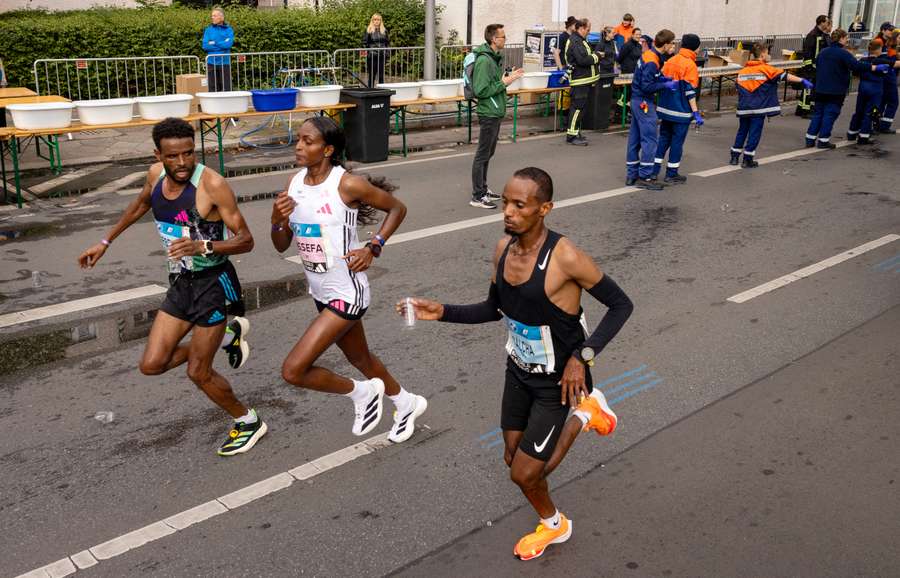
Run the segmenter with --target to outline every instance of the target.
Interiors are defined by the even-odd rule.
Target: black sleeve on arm
[[[620,287],[609,276],[604,274],[600,281],[587,292],[609,308],[597,327],[584,343],[584,346],[592,347],[597,355],[616,335],[630,316],[634,308],[633,303]]]
[[[444,314],[439,321],[466,324],[477,324],[500,320],[502,316],[499,311],[499,302],[496,283],[492,282],[490,288],[488,297],[486,301],[480,303],[467,305],[444,305]]]

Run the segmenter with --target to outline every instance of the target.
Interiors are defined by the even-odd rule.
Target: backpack
[[[472,51],[465,56],[463,63],[463,73],[464,95],[467,100],[477,100],[474,91],[472,76],[476,59],[479,55]]]

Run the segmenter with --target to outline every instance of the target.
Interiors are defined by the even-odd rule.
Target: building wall
[[[614,25],[620,23],[622,14],[629,12],[634,15],[637,25],[651,35],[663,28],[669,28],[679,35],[690,32],[705,36],[806,33],[813,27],[816,16],[827,12],[829,0],[676,0],[656,2],[636,2],[632,0],[568,0],[569,13],[579,17],[586,16],[592,20],[594,31],[604,24]],[[481,42],[484,27],[493,22],[505,23],[508,43],[523,42],[525,30],[539,23],[548,29],[561,28],[560,24],[551,22],[552,0],[473,0],[473,43]],[[458,29],[460,38],[465,39],[467,0],[438,0],[444,7],[439,31],[446,39],[450,29]]]

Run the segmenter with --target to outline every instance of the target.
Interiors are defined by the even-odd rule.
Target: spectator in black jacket
[[[372,15],[363,40],[363,46],[367,49],[376,49],[367,51],[366,56],[368,76],[368,87],[374,87],[375,82],[384,83],[384,72],[385,64],[388,55],[386,49],[389,45],[389,41],[387,31],[384,25],[382,16],[378,13]]]
[[[595,50],[601,54],[598,66],[598,71],[601,75],[608,74],[613,74],[617,55],[618,55],[618,46],[614,39],[614,29],[610,26],[604,26],[601,35],[601,40],[595,45]]]
[[[815,84],[816,75],[815,62],[818,55],[822,50],[830,45],[831,41],[828,31],[832,25],[827,15],[819,15],[816,20],[816,25],[805,37],[802,47],[804,66],[799,71],[799,76],[806,79]],[[804,89],[801,93],[797,105],[796,114],[805,118],[811,114],[815,96],[811,90]]]
[[[636,68],[637,64],[641,57],[643,51],[640,42],[642,34],[640,29],[635,29],[631,39],[623,44],[616,59],[623,74],[632,74]]]

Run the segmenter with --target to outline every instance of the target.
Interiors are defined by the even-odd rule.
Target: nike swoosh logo
[[[541,453],[546,446],[552,434],[555,429],[555,424],[551,429],[544,441],[539,445],[535,443],[534,446],[536,452]]]
[[[539,266],[538,264],[538,268],[543,271],[546,268],[550,254],[549,250],[543,261]]]

